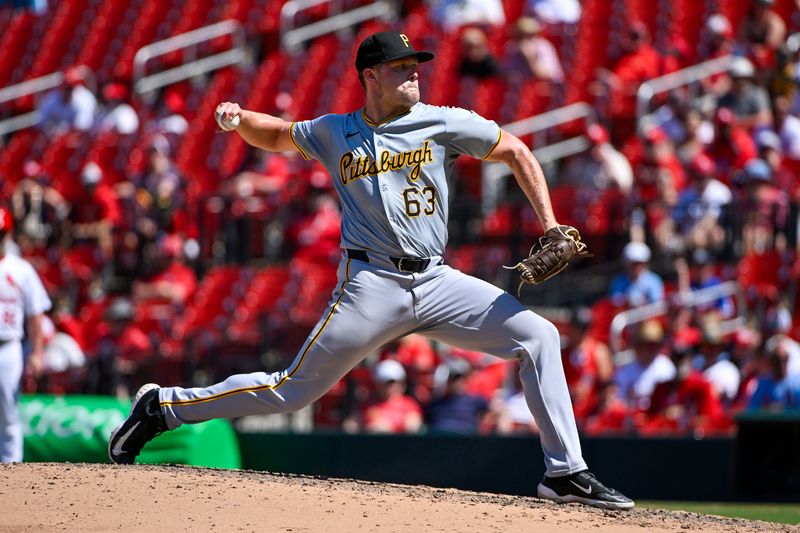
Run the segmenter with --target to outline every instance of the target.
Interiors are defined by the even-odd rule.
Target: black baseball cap
[[[360,72],[377,64],[414,56],[421,62],[431,61],[435,55],[427,51],[416,51],[407,36],[398,32],[386,31],[373,34],[365,38],[358,47],[355,68]]]

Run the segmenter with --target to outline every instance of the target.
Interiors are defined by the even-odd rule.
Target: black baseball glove
[[[545,235],[539,238],[538,243],[534,244],[529,253],[529,257],[512,266],[503,267],[520,272],[521,281],[518,290],[518,294],[524,284],[537,285],[551,278],[566,268],[571,260],[575,257],[590,255],[587,249],[587,245],[581,241],[580,232],[575,228],[568,225],[559,225],[546,231]]]

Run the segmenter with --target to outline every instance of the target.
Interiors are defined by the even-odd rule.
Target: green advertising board
[[[107,455],[107,440],[112,430],[126,418],[130,408],[130,401],[124,402],[112,397],[75,395],[60,396],[52,395],[22,395],[20,402],[20,413],[25,431],[24,450],[25,462],[109,462]],[[237,438],[229,422],[224,420],[215,420],[201,424],[185,425],[174,431],[167,432],[148,444],[136,461],[142,463],[167,463],[224,468],[241,468],[241,462]]]

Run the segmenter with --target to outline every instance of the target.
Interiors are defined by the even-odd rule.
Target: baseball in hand
[[[223,119],[223,113],[219,112],[215,113],[216,120],[220,128],[225,131],[231,131],[235,129],[239,126],[240,122],[240,117],[241,116],[237,115],[232,118],[228,119]]]

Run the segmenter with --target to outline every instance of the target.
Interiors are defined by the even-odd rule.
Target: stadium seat
[[[85,65],[93,71],[97,71],[102,67],[104,59],[112,51],[112,43],[119,34],[124,34],[125,19],[130,17],[129,10],[132,4],[132,0],[105,0],[101,4],[88,31],[82,47],[75,62],[76,65]]]
[[[88,0],[72,0],[59,3],[50,27],[43,36],[37,56],[28,72],[27,78],[36,78],[62,69],[66,66],[63,61],[66,53],[76,44],[75,36],[85,34],[87,28],[83,20],[90,20],[96,8],[96,4],[89,5]]]
[[[27,58],[26,51],[35,40],[31,38],[41,25],[35,15],[25,10],[18,10],[10,21],[5,31],[0,36],[0,88],[21,80],[13,78],[15,70],[20,65],[24,65]],[[46,22],[44,16],[41,22]]]
[[[0,153],[0,176],[7,180],[7,184],[15,184],[24,176],[24,165],[33,152],[35,144],[40,135],[36,130],[28,129],[17,133],[11,138],[7,146]]]

